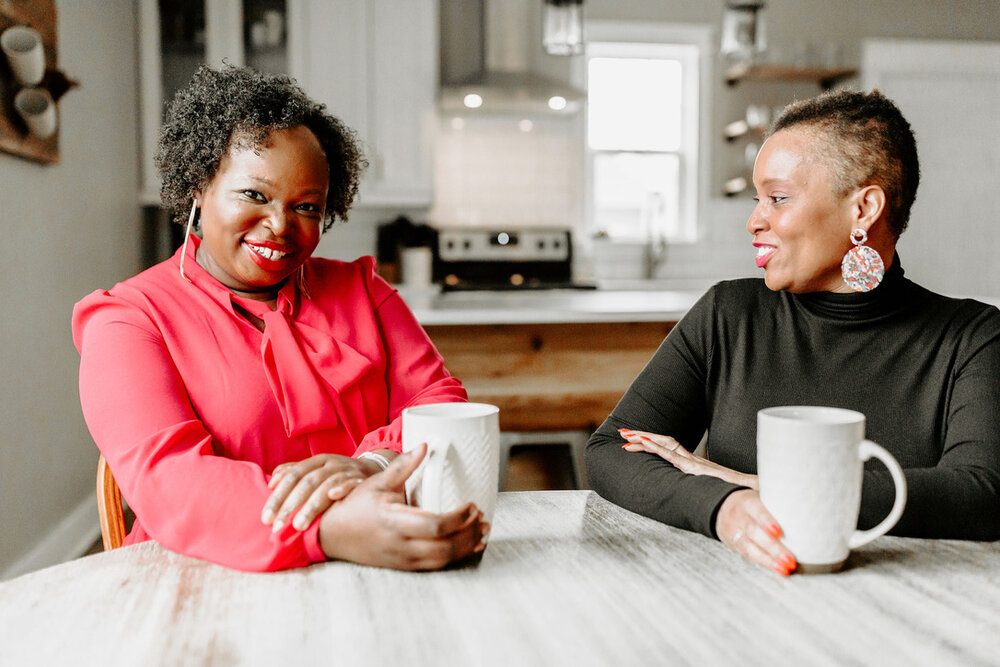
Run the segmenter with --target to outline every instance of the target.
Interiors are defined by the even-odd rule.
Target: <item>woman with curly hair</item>
[[[445,514],[434,514],[405,505],[404,483],[423,458],[425,447],[400,456],[400,413],[410,405],[467,400],[461,384],[447,373],[441,358],[398,294],[376,275],[370,256],[348,263],[311,257],[322,234],[337,219],[346,220],[366,163],[353,132],[285,77],[261,74],[245,68],[226,67],[218,71],[202,67],[171,105],[156,159],[162,178],[161,200],[178,222],[188,221],[184,245],[173,257],[106,291],[97,291],[76,304],[73,316],[74,341],[81,355],[80,390],[85,420],[137,517],[125,544],[152,539],[177,552],[245,570],[280,570],[334,558],[400,569],[434,569],[482,550],[487,526],[473,504]]]

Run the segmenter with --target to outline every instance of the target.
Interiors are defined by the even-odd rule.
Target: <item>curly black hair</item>
[[[877,90],[866,93],[849,90],[836,90],[788,105],[770,127],[769,135],[794,125],[817,129],[816,137],[820,144],[820,152],[830,165],[838,195],[843,196],[854,189],[874,184],[880,186],[886,194],[886,219],[889,230],[897,239],[906,228],[919,183],[920,174],[915,137],[909,124],[894,103]]]
[[[294,81],[286,76],[262,73],[250,68],[225,65],[218,71],[202,65],[188,85],[177,93],[170,105],[167,118],[161,130],[155,161],[162,179],[161,200],[176,222],[185,223],[195,191],[207,187],[217,173],[221,160],[235,146],[256,148],[265,145],[270,132],[302,126],[313,132],[324,150],[329,168],[329,184],[323,230],[327,231],[336,219],[347,220],[349,210],[357,194],[361,175],[368,166],[355,133],[337,118],[327,113],[325,105],[312,101]]]

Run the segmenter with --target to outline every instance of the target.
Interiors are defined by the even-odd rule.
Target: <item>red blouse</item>
[[[326,559],[319,545],[319,519],[301,533],[289,525],[275,535],[260,519],[271,471],[281,463],[325,453],[353,456],[379,448],[400,451],[400,413],[404,407],[418,404],[467,400],[464,388],[447,371],[439,354],[399,295],[374,272],[374,260],[367,256],[350,263],[312,258],[305,263],[305,295],[291,282],[280,290],[274,312],[264,303],[235,296],[194,261],[199,239],[192,237],[184,269],[190,283],[179,274],[180,253],[107,291],[96,291],[75,305],[72,325],[74,342],[81,355],[80,388],[83,413],[91,433],[137,517],[125,544],[152,539],[177,552],[243,570],[268,571],[302,566]],[[233,308],[235,303],[265,322],[263,333]]]

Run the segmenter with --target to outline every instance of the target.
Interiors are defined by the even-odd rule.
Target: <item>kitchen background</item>
[[[737,125],[781,104],[820,91],[817,81],[726,80],[729,64],[718,54],[725,0],[584,0],[587,39],[646,44],[661,39],[694,47],[700,88],[695,99],[697,130],[679,140],[694,149],[684,157],[693,167],[682,187],[698,185],[664,245],[654,224],[621,244],[595,239],[594,172],[588,161],[586,105],[560,113],[531,107],[474,113],[441,97],[442,88],[494,63],[512,64],[581,90],[587,85],[586,56],[548,56],[541,49],[541,0],[503,11],[477,0],[321,0],[177,2],[176,6],[203,5],[207,31],[159,23],[157,0],[109,0],[103,3],[57,2],[58,65],[79,84],[59,101],[59,162],[48,166],[0,152],[0,177],[4,234],[0,274],[7,295],[0,339],[3,381],[0,394],[0,579],[73,557],[94,539],[97,524],[93,493],[96,452],[80,413],[76,382],[78,358],[69,336],[71,306],[91,290],[110,287],[168,252],[177,238],[156,210],[156,184],[148,166],[166,88],[185,61],[245,61],[263,68],[283,66],[365,138],[372,166],[351,220],[326,234],[317,253],[342,260],[376,252],[379,226],[403,215],[413,221],[466,229],[562,226],[573,231],[575,280],[651,277],[664,285],[702,288],[719,279],[756,274],[744,225],[753,203],[734,180],[744,175],[746,146],[760,140]],[[861,71],[844,82],[889,81],[900,68],[930,72],[944,62],[947,73],[897,86],[904,111],[917,128],[925,171],[912,226],[900,247],[910,272],[941,291],[997,297],[1000,286],[992,264],[1000,239],[995,231],[998,136],[1000,5],[996,0],[767,0],[765,62]],[[651,237],[660,252],[655,266],[636,268]],[[494,25],[519,14],[521,31]],[[495,33],[518,43],[488,45]],[[594,257],[615,257],[616,272]]]

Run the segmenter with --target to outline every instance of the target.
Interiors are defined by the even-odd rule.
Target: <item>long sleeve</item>
[[[952,387],[941,388],[947,416],[940,458],[935,466],[904,467],[908,496],[903,516],[893,529],[892,534],[921,537],[991,540],[1000,540],[1000,377],[1000,331],[996,312],[978,315],[965,329],[959,345],[950,353],[955,355]],[[881,464],[866,468],[859,525],[868,528],[878,523],[889,513],[894,497],[894,486],[890,475]],[[938,354],[950,354],[946,350],[934,350]]]
[[[673,436],[690,450],[707,428],[706,454],[711,461],[746,474],[756,474],[756,414],[762,408],[784,405],[828,405],[866,414],[866,436],[887,449],[900,463],[908,484],[908,501],[893,534],[941,538],[1000,539],[1000,389],[1000,311],[972,300],[949,299],[905,280],[897,258],[880,288],[864,294],[771,292],[760,280],[727,281],[714,286],[672,331],[588,445],[588,471],[593,488],[619,505],[676,526],[712,535],[715,512],[733,486],[710,478],[691,478],[651,455],[624,452],[615,429],[624,426]],[[895,494],[891,476],[879,462],[870,460],[865,469],[858,526],[871,527],[888,515]]]
[[[708,357],[711,353],[709,330],[714,301],[711,291],[700,300],[667,337],[606,420],[589,440],[586,455],[589,485],[600,495],[621,506],[659,521],[714,537],[714,519],[719,506],[727,496],[739,487],[713,477],[685,474],[661,458],[651,454],[626,452],[621,447],[624,442],[617,432],[617,428],[629,428],[670,435],[691,451],[695,449],[708,423],[708,413],[706,384],[708,380]]]
[[[287,528],[276,536],[260,520],[260,512],[269,493],[266,474],[258,463],[217,456],[213,439],[192,407],[186,388],[158,329],[138,308],[104,293],[88,298],[78,306],[74,315],[75,340],[81,355],[80,380],[81,403],[87,424],[122,488],[122,492],[152,539],[177,552],[244,570],[275,570],[302,566],[325,558],[318,548],[318,523],[303,533]]]
[[[394,290],[374,274],[374,260],[366,257],[351,263],[314,259],[306,263],[304,291],[290,283],[280,290],[274,310],[263,303],[236,297],[196,263],[197,239],[191,239],[185,280],[178,275],[179,255],[105,292],[94,293],[76,305],[73,323],[74,339],[81,354],[80,387],[84,415],[95,441],[109,463],[137,519],[125,543],[152,539],[177,552],[244,570],[276,570],[302,566],[326,559],[319,544],[319,519],[301,533],[289,525],[276,535],[259,518],[268,495],[267,480],[277,465],[319,454],[354,456],[368,449],[399,448],[398,414],[407,405],[419,402],[466,400],[464,389],[445,369],[439,355]],[[240,313],[247,312],[264,322],[262,332]]]

